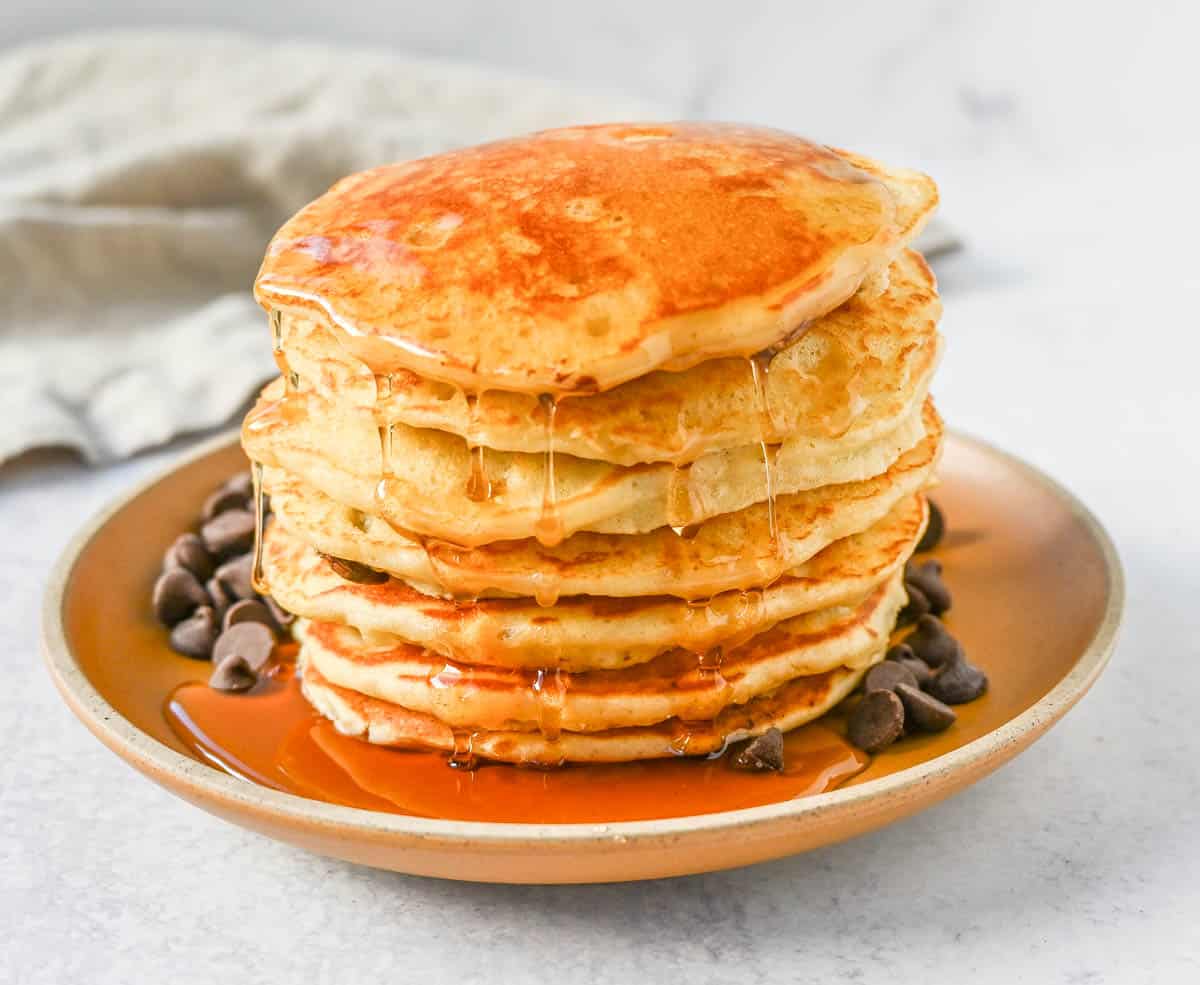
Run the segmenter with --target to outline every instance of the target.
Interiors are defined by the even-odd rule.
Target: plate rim
[[[1097,629],[1070,670],[1038,701],[997,728],[945,754],[873,780],[819,794],[730,811],[647,820],[541,824],[440,819],[374,811],[315,800],[241,780],[176,751],[140,729],[107,701],[78,665],[67,639],[63,609],[67,588],[81,553],[112,517],[169,475],[238,442],[239,429],[231,428],[201,442],[110,501],[84,524],[61,552],[48,577],[42,605],[41,652],[53,681],[70,710],[105,746],[152,778],[166,775],[186,789],[192,801],[203,805],[210,799],[236,809],[265,811],[280,821],[354,831],[361,834],[474,847],[517,848],[536,842],[539,846],[570,849],[601,840],[627,847],[690,835],[741,832],[784,820],[795,822],[905,794],[948,774],[967,771],[1044,723],[1048,729],[1087,692],[1105,668],[1115,648],[1125,605],[1125,575],[1117,549],[1101,522],[1077,496],[1040,469],[985,440],[952,428],[947,436],[1000,459],[1061,500],[1101,550],[1107,588],[1103,615]]]

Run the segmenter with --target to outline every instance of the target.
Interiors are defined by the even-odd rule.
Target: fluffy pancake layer
[[[676,647],[694,653],[747,640],[785,620],[863,598],[898,572],[923,532],[927,510],[922,496],[909,496],[864,532],[838,540],[764,589],[727,592],[695,605],[667,595],[616,599],[592,595],[566,597],[547,608],[528,598],[478,599],[458,602],[424,594],[396,577],[381,584],[348,582],[313,548],[277,524],[268,532],[264,561],[273,596],[285,608],[305,618],[355,627],[372,647],[411,643],[451,660],[529,670],[555,666],[572,672],[618,669],[642,663]]]
[[[684,369],[709,359],[752,354],[784,341],[799,325],[834,308],[888,264],[937,203],[930,179],[829,150],[776,130],[719,124],[671,123],[656,125],[610,125],[551,131],[381,168],[346,178],[286,223],[273,239],[254,287],[260,303],[290,319],[314,317],[340,332],[353,352],[376,372],[408,371],[475,390],[491,387],[534,394],[602,391],[657,369]]]
[[[932,273],[919,255],[907,250],[890,267],[888,289],[878,296],[860,292],[835,310],[809,323],[801,334],[768,359],[716,358],[680,372],[654,372],[605,392],[559,400],[556,410],[555,449],[565,455],[628,466],[646,462],[690,463],[709,453],[767,442],[792,444],[818,459],[845,455],[894,431],[920,405],[936,366],[940,339],[936,328],[941,309]],[[535,395],[499,390],[468,391],[406,371],[380,377],[342,345],[339,336],[317,321],[296,317],[279,339],[282,351],[303,382],[331,405],[358,407],[370,412],[372,422],[445,432],[492,450],[541,454],[547,450],[543,408]]]
[[[372,743],[403,748],[424,748],[441,750],[459,755],[460,761],[481,758],[517,764],[556,766],[571,762],[616,762],[717,753],[730,742],[757,735],[773,727],[787,731],[820,717],[848,695],[857,685],[871,664],[855,669],[841,668],[813,676],[796,678],[774,692],[741,705],[729,705],[710,722],[689,722],[675,719],[648,726],[613,729],[588,733],[564,732],[550,739],[538,731],[456,730],[435,717],[331,684],[319,671],[302,663],[302,691],[312,704],[344,734],[358,736]],[[871,663],[883,658],[883,648],[874,653]]]
[[[768,585],[837,540],[864,531],[930,482],[940,451],[942,424],[930,402],[924,409],[926,436],[881,474],[859,482],[820,487],[757,504],[701,523],[685,537],[665,526],[640,535],[575,534],[553,548],[532,540],[502,541],[473,548],[417,537],[362,509],[341,504],[280,470],[267,470],[263,477],[280,525],[321,552],[356,561],[397,576],[431,594],[466,597],[506,594],[554,600],[563,596],[594,595],[623,598],[658,595],[701,600],[725,591]]]
[[[642,534],[665,526],[686,527],[766,501],[768,497],[868,479],[883,472],[925,436],[921,407],[917,407],[890,432],[860,447],[843,450],[831,446],[816,454],[800,439],[775,446],[753,445],[712,453],[681,469],[663,463],[624,467],[562,455],[486,452],[480,466],[463,440],[440,431],[393,426],[387,438],[389,464],[386,470],[378,428],[367,410],[337,409],[309,393],[284,394],[278,382],[273,400],[265,399],[247,418],[243,441],[250,455],[267,465],[282,468],[339,502],[373,513],[406,530],[471,546],[532,537],[546,541],[543,531],[547,485],[552,483],[556,518],[549,543],[583,530],[607,534]],[[477,466],[492,491],[482,499],[472,496],[472,473]]]
[[[900,575],[895,575],[855,605],[837,606],[789,619],[706,662],[688,650],[672,649],[647,662],[619,670],[566,672],[558,668],[523,670],[454,662],[411,643],[372,647],[355,629],[335,623],[302,623],[297,632],[307,663],[331,683],[435,717],[457,729],[540,731],[552,736],[562,731],[589,732],[657,723],[672,718],[695,721],[715,719],[727,705],[742,704],[781,687],[796,677],[816,675],[840,667],[868,666],[889,633],[905,597]]]

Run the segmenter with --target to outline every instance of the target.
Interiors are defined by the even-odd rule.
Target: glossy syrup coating
[[[914,224],[900,221],[892,186],[828,149],[777,130],[722,124],[675,123],[650,125],[617,124],[549,131],[350,175],[287,222],[272,240],[254,289],[261,305],[289,317],[318,316],[340,330],[348,347],[380,373],[405,369],[468,388],[496,387],[533,394],[600,391],[658,368],[679,369],[716,356],[747,355],[783,341],[805,321],[835,307],[887,261]],[[937,197],[927,179],[905,172],[894,183],[922,187],[925,213]]]

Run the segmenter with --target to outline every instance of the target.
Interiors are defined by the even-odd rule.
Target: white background
[[[1200,981],[1200,637],[1197,511],[1200,335],[1197,233],[1200,151],[1196,4],[932,3],[522,3],[209,2],[178,9],[150,2],[60,3],[7,0],[0,12],[0,45],[82,27],[189,25],[374,44],[458,56],[579,83],[623,88],[691,115],[769,122],[930,171],[943,185],[943,215],[961,231],[969,249],[941,266],[949,350],[936,391],[947,420],[1028,457],[1073,488],[1112,530],[1128,568],[1129,604],[1122,645],[1095,691],[1043,741],[1001,772],[927,813],[849,844],[732,873],[642,885],[545,889],[457,885],[380,873],[312,857],[220,823],[136,778],[68,716],[36,660],[36,610],[44,572],[76,526],[108,498],[179,452],[176,447],[100,473],[43,457],[0,470],[0,631],[6,675],[0,703],[0,982],[366,981],[749,982],[763,981],[1186,982]]]

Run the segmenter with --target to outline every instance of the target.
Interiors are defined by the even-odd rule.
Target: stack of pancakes
[[[731,740],[806,723],[835,705],[883,655],[904,598],[903,567],[921,536],[943,427],[926,393],[939,357],[939,304],[930,268],[907,246],[937,203],[930,179],[764,128],[669,123],[584,127],[538,134],[352,175],[299,213],[274,237],[255,288],[270,316],[281,377],[265,389],[242,434],[274,513],[260,545],[258,580],[297,621],[303,693],[343,731],[380,744],[443,749],[460,765],[479,757],[519,763],[610,762],[715,752]]]

